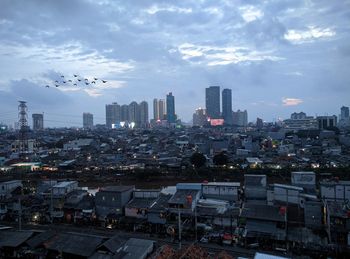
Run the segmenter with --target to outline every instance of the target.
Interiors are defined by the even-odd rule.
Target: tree
[[[199,168],[205,165],[206,161],[206,157],[201,153],[197,152],[195,153],[193,153],[190,159],[192,165],[193,165],[197,168]]]
[[[218,154],[216,154],[213,158],[213,163],[216,165],[226,165],[228,163],[228,159],[227,155],[222,152]]]

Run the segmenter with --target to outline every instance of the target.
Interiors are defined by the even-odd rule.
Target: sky
[[[221,89],[230,88],[233,94],[233,110],[248,110],[249,121],[255,121],[257,116],[267,121],[289,118],[292,112],[304,111],[309,115],[339,115],[341,105],[350,106],[350,0],[340,0],[214,0],[210,1],[202,0],[171,1],[162,0],[120,0],[0,0],[0,121],[9,124],[17,120],[17,106],[19,100],[27,101],[30,122],[32,113],[44,113],[45,126],[82,126],[82,112],[94,113],[94,123],[105,123],[105,103],[129,104],[132,100],[139,102],[146,100],[149,104],[149,117],[153,118],[152,99],[163,98],[171,91],[175,97],[176,112],[181,121],[189,122],[196,107],[205,107],[205,88],[211,85],[219,85]],[[60,81],[77,79],[74,74],[91,81],[98,77],[95,85],[65,85]],[[56,79],[61,86],[55,88]],[[104,84],[100,79],[109,81]]]

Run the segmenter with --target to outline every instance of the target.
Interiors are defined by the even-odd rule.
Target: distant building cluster
[[[139,103],[134,101],[127,105],[119,105],[118,103],[106,104],[106,124],[107,128],[122,128],[127,127],[131,128],[138,127],[148,127],[149,123],[148,104],[145,100]]]
[[[235,112],[232,109],[232,89],[223,89],[222,93],[222,106],[220,104],[220,86],[211,86],[205,89],[205,109],[198,108],[193,115],[193,125],[202,127],[205,126],[227,126],[248,127],[248,114],[246,110],[243,111],[239,110]]]

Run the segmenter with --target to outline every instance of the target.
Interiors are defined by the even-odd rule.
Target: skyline
[[[129,2],[113,1],[48,1],[44,4],[38,1],[2,1],[0,13],[0,105],[0,121],[17,120],[17,101],[22,99],[28,102],[29,113],[44,113],[48,121],[44,126],[65,126],[57,122],[58,114],[72,116],[72,121],[81,122],[83,112],[93,113],[95,123],[105,123],[105,105],[114,102],[121,104],[144,100],[151,104],[154,98],[163,98],[171,91],[175,97],[176,113],[182,121],[189,122],[196,108],[205,106],[205,88],[215,85],[232,90],[232,99],[233,110],[248,110],[250,121],[255,121],[256,116],[270,122],[280,118],[286,119],[294,112],[303,111],[310,115],[339,115],[341,106],[349,106],[350,86],[350,77],[347,70],[350,64],[350,1],[295,1],[287,3],[276,1],[191,1],[173,4],[162,1]],[[44,86],[61,75],[72,76],[77,73],[84,77],[100,77],[108,80],[108,84],[90,88],[66,87],[48,90]]]

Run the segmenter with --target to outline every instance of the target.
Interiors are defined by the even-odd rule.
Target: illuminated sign
[[[210,125],[213,126],[220,126],[224,124],[224,119],[210,119]]]

